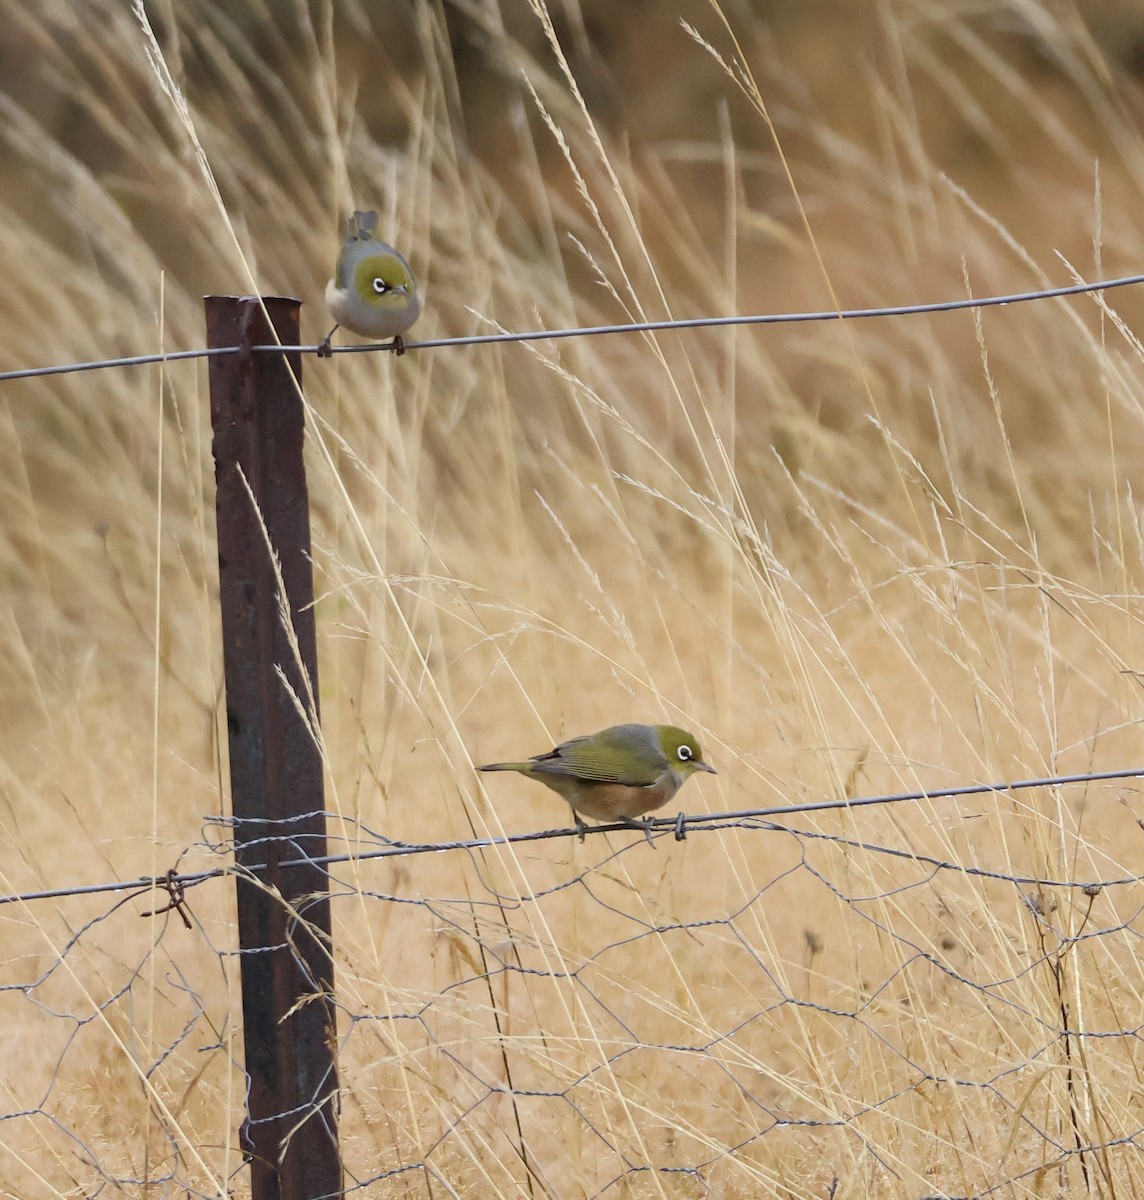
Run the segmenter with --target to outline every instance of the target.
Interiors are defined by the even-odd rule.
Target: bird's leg
[[[586,831],[588,827],[581,817],[577,810],[573,808],[572,811],[579,840],[582,844],[585,841]]]
[[[625,816],[621,816],[619,820],[621,823],[643,831],[651,848],[656,849],[651,833],[654,818],[649,817],[639,819]]]
[[[393,339],[390,347],[396,356],[402,356],[405,352],[405,346],[404,341],[401,335],[395,335]]]
[[[336,324],[318,345],[316,350],[316,354],[319,358],[332,357],[331,338],[341,325]]]

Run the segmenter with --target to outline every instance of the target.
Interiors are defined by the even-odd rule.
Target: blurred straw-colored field
[[[968,313],[544,341],[304,360],[327,799],[338,849],[562,828],[570,816],[556,797],[514,776],[476,776],[473,764],[526,755],[615,721],[671,721],[695,730],[720,774],[689,783],[678,799],[688,812],[733,811],[1140,766],[1144,431],[1141,290],[1132,288]],[[373,206],[422,279],[427,308],[411,339],[676,317],[868,307],[1021,291],[1140,272],[1144,263],[1144,23],[1128,4],[852,5],[500,3],[121,3],[3,3],[0,42],[0,370],[202,346],[203,293],[296,294],[309,343],[329,328],[321,296],[349,209]],[[650,846],[635,832],[359,862],[333,871],[342,1128],[349,1196],[1122,1197],[1143,1191],[1141,795],[1127,779],[792,815],[773,830],[743,819]],[[0,382],[0,894],[57,889],[219,865],[227,793],[206,368],[185,363]],[[250,1194],[238,1141],[245,1091],[231,882],[215,879],[187,893],[195,928],[147,913],[163,900],[100,893],[0,905],[0,1195],[27,1197]]]

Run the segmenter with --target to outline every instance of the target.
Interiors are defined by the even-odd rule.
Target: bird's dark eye
[[[677,753],[680,760],[685,761],[690,760],[693,756],[692,748],[688,745],[684,744],[679,747]]]
[[[379,295],[383,295],[390,289],[388,283],[381,277],[375,277],[372,284],[374,292]]]

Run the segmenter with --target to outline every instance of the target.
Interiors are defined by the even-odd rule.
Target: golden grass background
[[[479,781],[471,764],[525,753],[617,720],[670,720],[697,730],[720,775],[688,785],[682,806],[713,811],[1138,765],[1142,416],[1139,294],[1131,290],[967,314],[763,329],[726,329],[305,361],[322,700],[334,832],[355,841],[357,823],[414,842],[549,827],[567,820],[557,800],[519,780]],[[1130,6],[1003,3],[978,12],[917,0],[877,5],[581,5],[153,4],[20,5],[4,2],[0,233],[8,283],[0,295],[0,369],[202,345],[203,292],[298,294],[310,341],[328,326],[320,297],[349,207],[377,207],[425,286],[424,337],[638,319],[907,303],[1134,273],[1142,262],[1141,23]],[[1140,1188],[1138,885],[1095,895],[933,870],[913,854],[1010,875],[1069,880],[1132,878],[1143,839],[1138,789],[1123,782],[799,817],[797,834],[731,829],[649,847],[626,836],[344,868],[335,905],[343,1136],[351,1184],[367,1195],[729,1196],[1129,1195]],[[0,385],[1,891],[55,888],[215,864],[206,816],[225,811],[208,408],[202,366],[98,372]],[[241,1032],[228,884],[192,891],[195,930],[141,916],[155,902],[94,896],[2,907],[0,1185],[12,1196],[144,1195],[165,1184],[195,1195],[247,1194],[235,1133],[242,1116]]]

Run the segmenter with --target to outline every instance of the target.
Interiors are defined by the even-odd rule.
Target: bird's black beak
[[[694,767],[714,775],[718,773],[715,768],[706,762],[701,760],[694,761]]]

